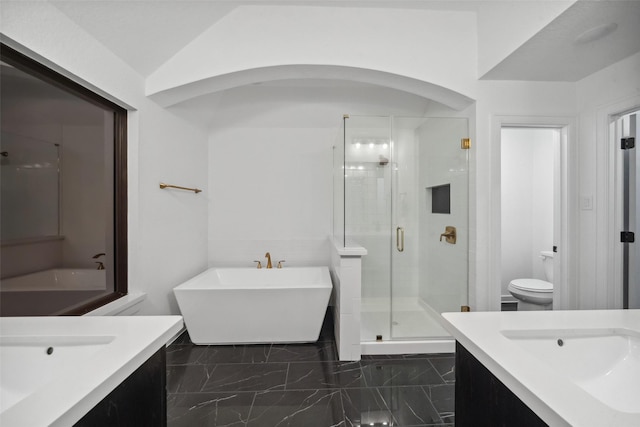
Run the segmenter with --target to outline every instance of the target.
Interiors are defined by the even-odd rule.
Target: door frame
[[[554,217],[554,228],[558,229],[556,222],[559,221],[560,232],[558,237],[554,236],[554,245],[558,245],[559,251],[554,258],[554,309],[568,309],[577,307],[577,292],[569,286],[576,265],[571,236],[575,236],[576,221],[569,221],[569,218],[576,218],[577,208],[576,185],[577,181],[575,159],[577,159],[575,143],[575,119],[571,117],[513,116],[494,116],[492,127],[492,157],[491,242],[491,260],[490,273],[491,281],[488,287],[489,299],[494,307],[500,307],[501,296],[502,256],[501,239],[502,235],[501,226],[501,131],[503,127],[544,128],[552,128],[561,130],[559,176],[560,200],[559,218]],[[558,200],[557,196],[553,199]]]
[[[604,207],[601,220],[604,225],[597,230],[597,257],[604,261],[603,268],[598,270],[597,283],[604,284],[604,289],[598,291],[599,295],[605,295],[606,309],[621,309],[623,305],[622,247],[617,237],[622,229],[623,189],[620,177],[622,172],[622,157],[618,142],[619,136],[616,128],[617,120],[629,113],[640,110],[640,95],[605,107],[598,111],[597,132],[597,141],[603,141],[597,145],[597,169],[600,176],[607,177],[598,183],[598,189]]]

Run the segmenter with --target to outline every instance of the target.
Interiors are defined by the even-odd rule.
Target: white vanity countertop
[[[640,310],[587,310],[581,311],[476,312],[472,313],[444,313],[444,326],[451,334],[503,383],[544,421],[551,426],[640,426],[640,358]],[[607,404],[605,399],[617,406],[621,401],[618,408]],[[592,365],[599,371],[589,373]],[[597,391],[588,392],[589,387]]]
[[[72,426],[183,328],[182,316],[81,317],[8,317],[0,319],[0,342],[5,360],[0,360],[4,367],[15,366],[14,371],[20,371],[16,387],[16,380],[9,378],[13,372],[4,371],[0,383],[6,396],[13,398],[24,391],[18,389],[30,383],[39,384],[24,397],[15,398],[16,403],[3,405],[6,409],[0,415],[0,426]],[[56,356],[55,369],[49,369],[45,366]],[[53,348],[50,356],[44,355],[49,345]],[[31,378],[27,378],[31,372],[35,372]],[[22,372],[26,373],[22,382]]]

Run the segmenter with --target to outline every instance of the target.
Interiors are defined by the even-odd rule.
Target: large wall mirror
[[[126,186],[126,110],[3,44],[0,48],[0,125],[0,316],[19,316],[81,314],[127,294]]]

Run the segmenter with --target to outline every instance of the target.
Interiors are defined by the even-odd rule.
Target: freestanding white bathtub
[[[231,268],[212,268],[174,288],[174,292],[192,342],[196,344],[233,344],[310,342],[317,341],[332,289],[331,278],[327,267],[300,267],[279,269]]]

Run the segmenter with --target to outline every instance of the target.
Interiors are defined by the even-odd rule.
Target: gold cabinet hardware
[[[462,305],[464,306],[461,306],[461,312],[469,312],[471,311],[470,306],[466,305]]]
[[[446,226],[445,228],[445,232],[440,235],[440,240],[441,242],[444,236],[446,242],[451,244],[455,244],[457,239],[457,235],[456,228],[453,226]]]
[[[470,138],[462,138],[461,141],[461,149],[470,149],[471,145],[471,141]]]
[[[162,183],[159,184],[160,189],[172,188],[177,189],[192,191],[197,194],[197,193],[202,192],[202,190],[197,188],[192,188]]]
[[[404,228],[402,227],[397,227],[396,232],[396,243],[398,252],[403,252],[404,250]]]

